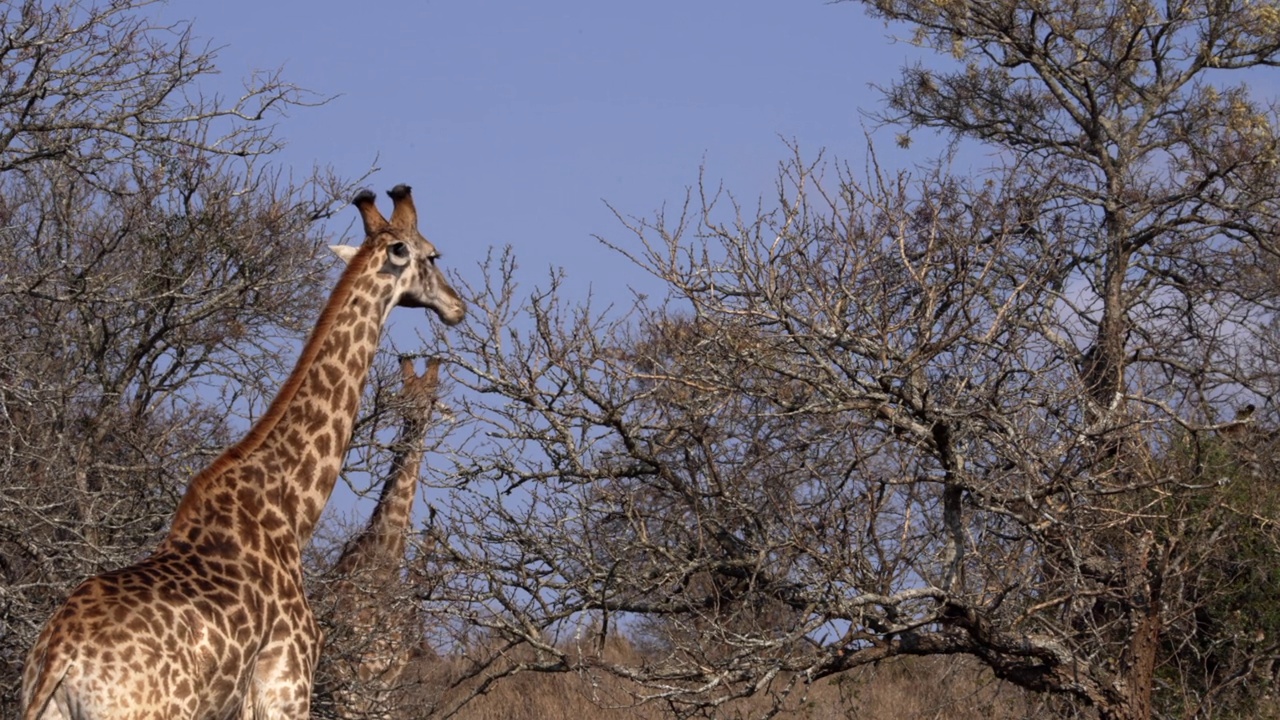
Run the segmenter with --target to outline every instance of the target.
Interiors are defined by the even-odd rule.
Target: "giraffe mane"
[[[338,315],[350,297],[357,278],[368,265],[375,244],[367,239],[348,263],[301,352],[297,363],[264,414],[254,423],[242,439],[222,452],[218,457],[193,477],[176,511],[171,527],[177,527],[179,521],[188,517],[194,510],[191,505],[199,494],[194,490],[229,467],[241,461],[258,448],[272,429],[279,423],[304,380],[307,371],[315,361],[321,348],[333,329]]]

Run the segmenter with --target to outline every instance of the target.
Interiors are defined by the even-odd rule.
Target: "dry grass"
[[[785,701],[776,717],[827,720],[860,717],[895,720],[944,718],[948,720],[1021,720],[1049,715],[1040,698],[998,680],[969,657],[934,657],[930,658],[900,658],[800,687]],[[657,719],[674,717],[675,710],[659,702],[636,704],[636,686],[602,671],[564,672],[522,672],[495,682],[483,693],[471,697],[479,679],[460,680],[467,664],[455,658],[434,659],[419,675],[414,705],[421,716],[446,716],[464,720],[530,720],[548,718],[587,720]],[[730,702],[697,716],[732,719],[762,717],[772,707],[772,700],[763,694]],[[640,653],[624,641],[612,641],[605,653],[610,661],[641,661]]]

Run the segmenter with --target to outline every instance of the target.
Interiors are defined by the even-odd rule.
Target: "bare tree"
[[[307,100],[299,90],[270,75],[251,80],[243,97],[230,101],[202,95],[197,81],[214,70],[213,53],[196,45],[188,27],[154,27],[142,3],[123,0],[72,5],[29,0],[0,10],[0,277],[0,486],[0,715],[16,715],[17,671],[35,633],[62,596],[84,576],[127,563],[161,531],[188,476],[227,440],[227,428],[254,409],[263,389],[279,371],[278,354],[296,340],[327,272],[322,220],[350,186],[320,171],[296,185],[268,167],[264,158],[279,145],[270,121],[274,112]]]
[[[1267,398],[1274,393],[1269,334],[1274,312],[1277,153],[1274,113],[1227,73],[1276,66],[1280,51],[1278,7],[1270,3],[1101,3],[1084,7],[1063,3],[976,3],[865,2],[875,15],[912,25],[920,42],[964,59],[958,70],[909,69],[887,91],[887,120],[934,128],[999,147],[1025,169],[1020,180],[1048,200],[1029,208],[1029,230],[1050,230],[1061,245],[1064,293],[1071,303],[1065,317],[1075,325],[1058,332],[1058,346],[1073,360],[1090,401],[1085,417],[1098,454],[1092,469],[1107,468],[1112,492],[1169,479],[1141,471],[1145,459],[1168,452],[1155,437],[1199,433],[1216,422],[1234,397]],[[1093,554],[1110,550],[1134,565],[1104,584],[1117,598],[1106,619],[1119,628],[1118,709],[1120,716],[1149,716],[1159,638],[1171,616],[1166,591],[1187,559],[1176,535],[1167,538],[1135,519],[1125,521],[1123,536],[1109,538]],[[1140,511],[1144,505],[1127,497],[1102,512]]]
[[[275,112],[315,100],[308,93],[270,73],[249,79],[241,96],[232,100],[202,94],[195,86],[197,80],[216,71],[215,56],[209,45],[197,40],[186,23],[158,27],[144,11],[155,0],[103,0],[87,4],[67,5],[38,0],[23,0],[0,8],[0,26],[5,31],[0,44],[0,120],[0,173],[56,158],[88,179],[130,163],[157,172],[181,172],[181,166],[167,168],[157,160],[191,155],[248,157],[269,154],[280,147],[268,121]]]
[[[1268,3],[903,2],[868,3],[876,14],[918,28],[917,40],[955,54],[955,66],[910,68],[886,90],[885,119],[995,146],[1005,164],[974,180],[952,177],[941,164],[909,175],[792,159],[783,166],[776,199],[752,210],[701,184],[681,212],[623,221],[635,239],[611,244],[669,290],[621,317],[563,297],[556,279],[524,298],[510,283],[513,258],[495,258],[452,359],[473,394],[459,404],[475,428],[449,479],[468,482],[445,514],[454,523],[447,545],[459,574],[445,585],[437,611],[536,652],[517,665],[477,658],[478,675],[589,667],[564,641],[588,645],[612,627],[658,617],[665,657],[635,666],[598,660],[598,668],[644,685],[641,695],[691,715],[753,693],[784,699],[814,680],[895,655],[964,653],[978,658],[1003,680],[1056,696],[1061,709],[1119,719],[1243,710],[1272,691],[1278,649],[1272,623],[1244,588],[1272,588],[1279,541],[1247,454],[1228,451],[1230,473],[1206,450],[1237,423],[1275,427],[1277,144],[1272,112],[1227,73],[1276,64],[1278,8]],[[1231,409],[1256,404],[1244,421]]]

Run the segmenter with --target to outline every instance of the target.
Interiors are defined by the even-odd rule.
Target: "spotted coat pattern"
[[[333,248],[348,264],[301,353],[299,361],[274,400],[246,436],[193,478],[165,538],[150,556],[134,565],[90,578],[77,587],[46,624],[28,656],[23,675],[24,720],[295,720],[309,717],[313,675],[322,637],[303,590],[301,556],[332,490],[349,443],[361,394],[384,322],[393,306],[428,308],[449,326],[463,320],[465,305],[436,266],[436,248],[420,234],[409,187],[401,185],[390,191],[395,205],[389,222],[377,210],[373,193],[364,190],[355,197],[367,237],[359,247]]]

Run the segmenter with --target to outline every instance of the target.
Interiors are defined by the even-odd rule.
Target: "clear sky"
[[[461,271],[494,245],[512,244],[526,271],[564,265],[573,283],[601,280],[626,286],[629,268],[592,238],[592,233],[626,239],[603,202],[630,214],[647,215],[664,203],[679,201],[704,162],[709,176],[750,199],[770,191],[777,162],[787,154],[780,138],[794,139],[813,154],[822,148],[860,165],[867,122],[859,111],[878,108],[879,97],[869,84],[890,81],[913,48],[890,40],[884,23],[868,18],[858,5],[808,0],[648,0],[644,2],[441,0],[359,3],[318,0],[307,3],[175,0],[157,11],[166,19],[192,19],[196,33],[220,47],[218,90],[233,90],[250,71],[283,67],[285,79],[334,99],[322,107],[295,111],[279,125],[289,145],[279,161],[304,173],[314,163],[333,165],[342,175],[357,176],[376,161],[381,170],[370,181],[380,191],[402,181],[414,186],[426,232],[440,246],[450,267]],[[876,142],[886,154],[892,151],[892,131],[880,131]]]
[[[910,45],[890,40],[891,28],[867,17],[859,5],[818,0],[648,0],[643,2],[450,0],[292,3],[239,0],[174,0],[153,10],[162,21],[191,20],[195,34],[217,46],[221,76],[203,84],[205,90],[233,94],[251,71],[282,68],[286,80],[333,99],[322,107],[300,109],[280,120],[279,135],[290,143],[277,161],[302,176],[314,165],[332,165],[342,176],[357,177],[375,163],[380,169],[368,183],[380,192],[401,181],[413,185],[424,231],[443,252],[446,269],[471,277],[488,249],[511,244],[520,262],[525,290],[544,282],[548,266],[564,267],[570,291],[621,302],[652,281],[592,237],[595,233],[623,243],[629,239],[604,202],[629,215],[649,216],[665,203],[678,204],[704,164],[709,180],[722,182],[748,204],[772,191],[777,164],[788,155],[782,139],[794,139],[808,155],[824,150],[861,168],[869,122],[862,112],[881,107],[873,83],[887,84],[910,58],[927,57]],[[918,141],[910,155],[895,150],[890,127],[875,134],[880,159],[901,165],[927,157]],[[392,313],[392,336],[400,338],[441,329],[415,313]],[[351,502],[339,486],[338,508]]]

